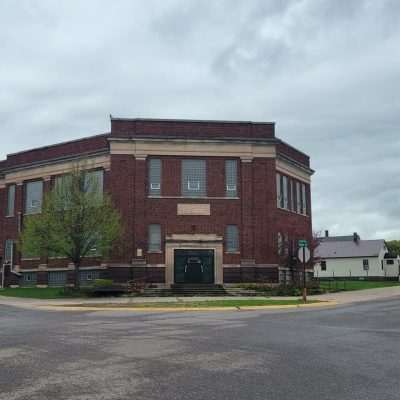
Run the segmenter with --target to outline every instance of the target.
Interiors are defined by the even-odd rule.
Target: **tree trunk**
[[[75,267],[75,278],[74,287],[76,291],[79,291],[80,289],[80,262],[76,262],[74,263]]]

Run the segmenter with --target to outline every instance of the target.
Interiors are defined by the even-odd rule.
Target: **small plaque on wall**
[[[177,207],[177,215],[205,215],[209,216],[210,214],[210,204],[191,204],[185,203],[183,204],[178,204]]]

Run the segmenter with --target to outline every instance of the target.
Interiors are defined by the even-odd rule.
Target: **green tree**
[[[386,243],[389,253],[396,255],[400,255],[400,240],[393,240],[391,241],[387,241]]]
[[[75,266],[75,287],[78,291],[80,287],[80,266],[84,257],[94,255],[106,258],[120,239],[122,230],[119,212],[113,207],[110,197],[103,192],[103,186],[102,173],[98,171],[88,171],[85,165],[76,165],[70,173],[56,178],[53,189],[45,195],[41,213],[27,217],[24,221],[24,228],[21,234],[19,243],[22,253],[29,254],[39,254],[44,257],[55,256],[64,257],[70,260]]]

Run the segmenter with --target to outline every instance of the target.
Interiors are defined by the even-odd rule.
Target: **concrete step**
[[[225,288],[221,285],[203,284],[205,285],[195,284],[174,284],[170,289],[162,288],[145,288],[142,294],[145,297],[165,297],[169,296],[188,297],[202,297],[225,296],[256,296],[260,295],[257,291],[238,288]]]

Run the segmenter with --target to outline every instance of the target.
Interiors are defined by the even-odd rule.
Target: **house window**
[[[282,199],[281,184],[281,176],[278,172],[276,175],[276,180],[277,198],[277,207],[280,208],[282,207],[281,203]]]
[[[25,190],[26,197],[25,200],[25,214],[31,214],[40,213],[42,208],[43,188],[43,181],[35,181],[26,183]]]
[[[321,261],[320,266],[321,264],[321,271],[326,271],[327,267],[326,265],[326,261]]]
[[[283,255],[284,251],[284,239],[282,233],[278,232],[277,237],[277,245],[278,255]]]
[[[392,259],[387,259],[386,262],[387,265],[394,265],[394,260]]]
[[[238,227],[235,225],[227,225],[226,229],[225,240],[225,244],[226,252],[238,252],[239,250],[239,236]]]
[[[159,159],[153,159],[153,158],[149,160],[148,168],[149,168],[148,172],[149,178],[149,195],[156,196],[160,196],[161,194],[161,160]]]
[[[15,198],[15,190],[16,186],[14,185],[10,185],[9,187],[8,185],[7,199],[7,203],[6,216],[10,216],[8,217],[14,216]]]
[[[70,193],[71,193],[72,180],[72,176],[69,174],[64,174],[66,175],[61,175],[56,177],[54,183],[54,187],[57,194],[57,198],[62,202],[63,209],[67,209],[71,199]]]
[[[296,211],[297,213],[301,213],[301,194],[300,183],[298,182],[296,182]]]
[[[284,209],[288,209],[288,178],[285,176],[284,175],[282,179],[283,191],[283,207]]]
[[[5,242],[4,258],[4,262],[12,265],[13,264],[14,250],[14,241],[10,239],[7,239]]]
[[[182,195],[186,197],[202,197],[206,196],[206,164],[205,160],[182,160]]]
[[[67,272],[63,271],[50,271],[52,272],[48,272],[48,285],[51,287],[55,287],[64,286],[67,282]]]
[[[292,179],[290,179],[289,184],[290,201],[290,205],[289,209],[292,211],[295,211],[295,181]]]
[[[93,281],[100,278],[100,272],[96,270],[82,270],[84,271],[80,271],[80,281],[83,286],[92,284]]]
[[[303,182],[302,187],[302,213],[303,215],[307,215],[307,199],[306,190],[306,186]]]
[[[226,197],[237,197],[237,161],[235,160],[226,160],[225,163],[225,171],[226,193]]]
[[[148,251],[151,252],[160,252],[161,250],[161,226],[158,224],[150,224],[148,228]]]
[[[94,171],[89,171],[85,172],[85,176],[84,191],[86,193],[92,193],[103,194],[104,178],[104,174],[103,170],[96,170]]]
[[[369,260],[367,259],[363,259],[363,269],[364,271],[368,271],[369,269]]]
[[[35,286],[37,281],[37,276],[36,272],[27,272],[22,274],[22,285],[25,286]]]

